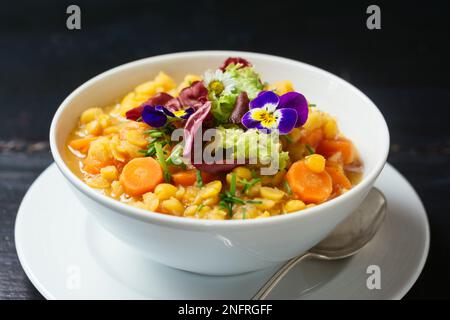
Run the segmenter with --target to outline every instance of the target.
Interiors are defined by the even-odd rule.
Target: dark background
[[[366,93],[380,109],[387,120],[391,135],[391,149],[388,161],[403,173],[415,187],[425,204],[431,225],[431,251],[423,273],[406,298],[450,298],[449,260],[450,184],[450,58],[450,1],[395,2],[293,1],[169,1],[18,1],[1,1],[0,11],[0,299],[37,299],[42,298],[27,279],[16,257],[13,232],[15,216],[22,197],[31,183],[52,160],[48,147],[47,136],[52,115],[65,97],[79,85],[95,75],[115,66],[137,59],[170,52],[209,49],[230,49],[268,53],[292,58],[321,67],[346,79]],[[66,9],[69,4],[79,4],[82,14],[82,30],[69,32],[66,27]],[[377,3],[381,8],[382,29],[371,31],[366,28],[366,7]]]

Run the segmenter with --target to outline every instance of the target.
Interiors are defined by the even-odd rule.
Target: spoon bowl
[[[291,259],[276,272],[255,295],[251,300],[264,300],[289,271],[300,262],[307,258],[312,258],[324,260],[335,260],[347,258],[356,254],[371,240],[380,228],[386,215],[386,209],[387,201],[383,194],[377,189],[373,187],[359,208],[346,219],[337,226],[329,235],[306,253]]]

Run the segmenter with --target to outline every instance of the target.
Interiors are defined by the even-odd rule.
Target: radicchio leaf
[[[249,111],[249,103],[250,101],[246,92],[242,91],[238,96],[233,110],[230,116],[229,121],[230,123],[237,124],[241,124],[241,120],[244,114],[248,111]]]
[[[208,90],[204,85],[202,81],[195,81],[189,87],[185,88],[181,91],[179,95],[179,99],[182,105],[190,107],[197,109],[204,105],[207,100]]]
[[[220,68],[220,70],[225,71],[228,65],[233,64],[241,64],[243,68],[244,67],[248,67],[253,65],[247,60],[243,58],[237,57],[230,57],[226,59]]]
[[[208,115],[210,111],[211,107],[211,102],[207,101],[194,112],[189,118],[186,123],[184,130],[184,139],[185,143],[183,152],[183,156],[188,157],[191,153],[192,149],[194,145],[194,137],[195,135],[202,125],[203,121]]]
[[[141,118],[142,112],[144,108],[144,105],[141,105],[141,106],[131,109],[130,110],[126,112],[126,117],[129,121],[130,120],[136,121]]]

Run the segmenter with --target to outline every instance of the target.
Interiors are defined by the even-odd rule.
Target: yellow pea
[[[214,195],[214,196],[208,198],[203,201],[203,204],[208,206],[212,206],[218,203],[219,202],[219,198],[218,195]]]
[[[185,187],[181,185],[179,185],[178,188],[177,192],[175,193],[175,197],[180,200],[182,199],[186,191]]]
[[[145,205],[147,210],[154,211],[158,208],[159,204],[159,199],[154,193],[150,192],[149,192],[143,195],[143,201]]]
[[[306,122],[302,127],[308,131],[311,131],[317,128],[321,128],[324,123],[324,119],[325,120],[323,115],[322,112],[313,110],[315,111],[310,112],[308,116],[308,118]]]
[[[221,209],[217,209],[217,208],[208,213],[208,219],[215,220],[222,220],[226,219],[227,215],[227,212]]]
[[[103,129],[107,128],[110,124],[110,119],[109,115],[105,114],[100,114],[102,115],[99,115],[97,120],[102,128]]]
[[[289,136],[292,141],[292,143],[295,143],[299,141],[301,137],[301,129],[299,128],[294,128],[289,134]]]
[[[152,81],[148,81],[138,85],[135,89],[135,90],[137,93],[141,93],[150,95],[154,95],[155,93],[155,83]]]
[[[161,207],[168,212],[174,215],[178,216],[182,215],[184,211],[184,207],[182,203],[177,199],[173,197],[170,198],[161,202]]]
[[[256,217],[256,219],[260,218],[264,218],[271,217],[271,214],[267,211],[263,211],[265,212],[260,215]]]
[[[102,177],[101,175],[97,175],[95,176],[86,178],[86,180],[85,180],[87,185],[93,188],[99,189],[103,189],[111,187],[110,186],[110,182]]]
[[[260,189],[260,193],[263,198],[272,200],[277,201],[281,200],[284,197],[285,193],[284,191],[275,188],[267,187],[261,187]]]
[[[97,136],[101,134],[103,129],[100,124],[98,120],[94,120],[86,124],[86,130],[89,134]]]
[[[184,211],[183,215],[187,217],[191,217],[195,215],[197,212],[198,206],[196,205],[191,205],[187,207],[186,208]]]
[[[176,84],[174,80],[169,76],[165,73],[161,71],[155,78],[154,81],[155,85],[161,87],[161,91],[168,91],[173,89],[176,88]]]
[[[115,198],[117,198],[121,196],[124,192],[123,186],[121,185],[120,181],[116,180],[111,183],[111,196]]]
[[[206,199],[212,197],[217,196],[220,192],[222,188],[222,183],[220,180],[216,180],[211,182],[206,185],[200,190],[199,194],[202,199]]]
[[[256,184],[249,188],[246,194],[251,197],[254,197],[260,195],[260,190],[262,186],[260,182],[256,183]]]
[[[274,207],[276,203],[274,200],[258,198],[253,199],[262,203],[253,204],[256,205],[254,206],[261,210],[268,210]]]
[[[161,200],[165,200],[170,198],[174,196],[178,190],[176,186],[166,183],[162,183],[158,185],[157,185],[154,191],[154,192],[159,199]]]
[[[317,154],[312,154],[314,155],[310,155],[305,158],[305,165],[312,171],[316,173],[320,173],[324,171],[326,162],[325,158],[321,155]]]
[[[324,134],[327,139],[335,139],[338,134],[338,128],[336,120],[330,117],[324,126],[324,131],[323,129]]]
[[[105,167],[100,169],[100,173],[103,178],[110,182],[111,182],[118,179],[118,171],[116,167],[114,166],[107,166]]]
[[[128,142],[134,145],[142,148],[147,146],[148,145],[148,141],[145,138],[142,132],[141,132],[137,130],[127,130],[125,135]]]
[[[289,92],[294,91],[293,85],[291,81],[287,80],[282,80],[284,81],[280,81],[276,82],[269,86],[268,90],[273,90],[279,95],[285,94],[285,93]]]
[[[305,209],[306,206],[304,202],[300,200],[290,200],[285,204],[284,209],[288,213],[297,211]]]
[[[103,110],[100,108],[89,108],[83,112],[80,118],[80,122],[83,124],[86,124],[92,121],[97,119],[99,116],[103,114]]]

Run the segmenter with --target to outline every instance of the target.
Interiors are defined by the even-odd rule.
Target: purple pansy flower
[[[256,128],[268,132],[275,130],[278,130],[280,134],[288,134],[293,128],[298,127],[304,124],[308,117],[308,104],[306,98],[301,94],[297,92],[290,92],[280,96],[271,91],[263,91],[249,103],[250,109],[242,118],[242,124],[247,128]]]
[[[143,121],[152,127],[156,128],[164,126],[167,122],[168,118],[183,119],[187,119],[195,112],[194,108],[190,108],[171,111],[167,108],[163,106],[156,106],[154,107],[146,104],[143,108],[141,116]]]

